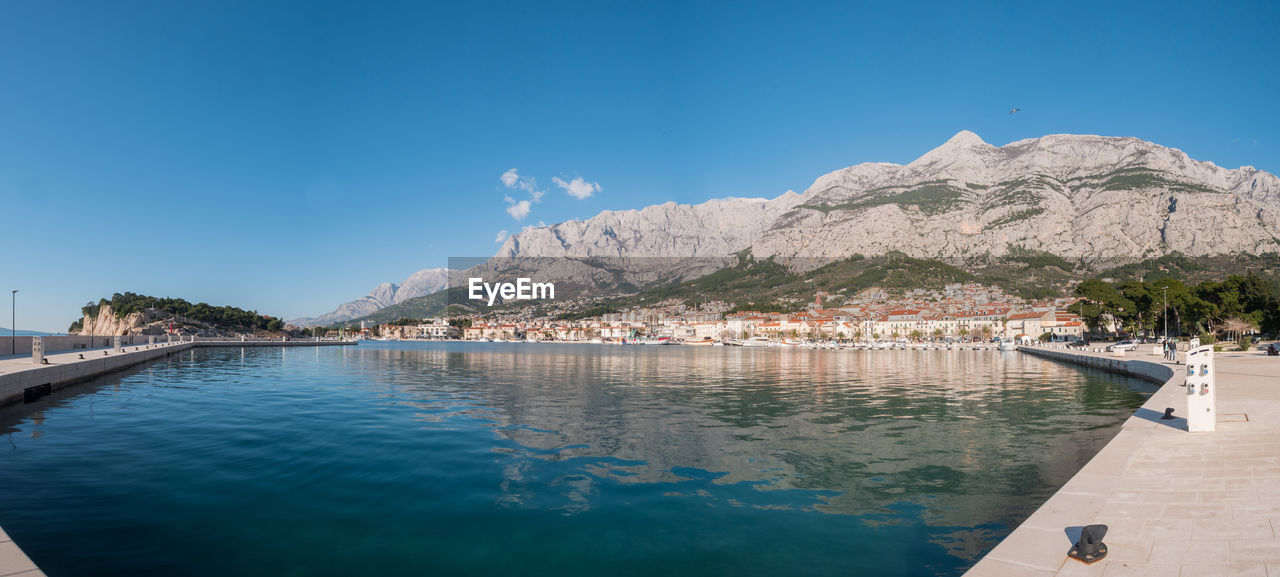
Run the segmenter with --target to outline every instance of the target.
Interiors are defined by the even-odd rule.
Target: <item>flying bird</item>
[[[1021,108],[1014,108],[1010,110],[1008,114],[1011,115],[1022,110]]]

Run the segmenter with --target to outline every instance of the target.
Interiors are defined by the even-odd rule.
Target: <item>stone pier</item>
[[[1186,408],[1182,366],[1162,361],[1160,356],[1131,352],[1123,358],[1100,352],[1079,352],[1065,348],[1021,347],[1021,352],[1100,368],[1165,383],[1122,427],[1120,432],[1066,484],[967,573],[971,577],[1008,576],[1141,575],[1185,577],[1219,575],[1280,576],[1280,398],[1280,358],[1267,357],[1260,351],[1216,353],[1218,419],[1214,433],[1188,433],[1184,417]],[[1066,557],[1083,525],[1107,524],[1105,559],[1089,565]],[[1160,419],[1168,407],[1173,407],[1175,420]]]

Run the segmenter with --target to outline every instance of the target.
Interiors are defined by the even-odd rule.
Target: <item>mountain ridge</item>
[[[1135,138],[1088,135],[1050,135],[993,146],[966,129],[908,164],[862,163],[819,176],[803,194],[790,191],[772,199],[714,199],[698,204],[665,203],[626,211],[606,211],[588,219],[529,229],[508,237],[494,257],[605,256],[721,256],[749,248],[758,257],[877,255],[897,249],[911,256],[957,262],[986,255],[1001,257],[1011,244],[1049,252],[1096,266],[1178,252],[1192,256],[1237,252],[1256,253],[1280,247],[1280,178],[1250,166],[1231,169],[1192,159],[1182,151]]]
[[[1258,255],[1280,250],[1280,178],[1249,165],[1230,169],[1193,159],[1183,151],[1132,137],[1055,134],[993,146],[971,131],[964,130],[908,163],[865,162],[820,175],[802,194],[789,190],[774,198],[716,198],[692,205],[669,202],[633,209],[604,211],[590,218],[528,228],[507,238],[489,262],[532,257],[722,257],[747,252],[760,259],[779,257],[792,267],[855,255],[876,256],[896,252],[973,269],[991,261],[1016,257],[1015,251],[1052,254],[1093,272],[1177,253],[1193,258],[1231,254]],[[386,283],[370,293],[368,311],[347,318],[369,317],[395,286]]]
[[[301,327],[328,325],[370,315],[378,311],[413,298],[424,296],[438,291],[448,285],[448,269],[441,267],[424,269],[417,271],[398,284],[387,282],[380,283],[365,296],[342,304],[330,312],[314,317],[304,317],[291,320],[288,323]]]

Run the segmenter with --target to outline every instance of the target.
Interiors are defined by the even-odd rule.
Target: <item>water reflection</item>
[[[803,564],[814,574],[956,574],[1016,525],[1102,446],[1141,402],[1140,383],[1012,353],[992,351],[838,351],[538,344],[363,344],[355,348],[197,350],[83,387],[60,390],[37,407],[0,409],[0,433],[8,433],[11,450],[0,454],[0,482],[27,496],[0,514],[0,522],[48,571],[93,566],[100,575],[150,571],[171,562],[190,575],[358,572],[374,565],[385,573],[494,574],[564,572],[572,574],[724,573],[774,575]],[[366,544],[357,554],[342,546],[353,539]],[[118,529],[139,526],[145,538]]]
[[[1112,436],[1118,419],[1131,412],[1142,396],[1104,376],[1021,355],[988,351],[820,351],[572,346],[568,345],[463,345],[422,350],[362,348],[345,352],[344,361],[383,371],[377,381],[401,382],[403,375],[422,375],[419,381],[388,395],[419,410],[417,417],[433,426],[460,415],[488,421],[502,442],[494,450],[504,455],[503,504],[588,510],[597,479],[626,484],[684,482],[692,472],[709,473],[712,485],[750,485],[745,506],[780,507],[868,517],[870,523],[902,522],[904,503],[924,523],[937,526],[1014,525]],[[560,502],[531,490],[535,486],[563,488]],[[790,493],[781,500],[767,493],[801,489],[812,493]],[[538,465],[568,462],[572,467]]]

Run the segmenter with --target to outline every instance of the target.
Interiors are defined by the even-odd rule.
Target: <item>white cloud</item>
[[[506,240],[510,233],[506,230],[500,230],[497,234],[494,241],[496,243],[501,243]]]
[[[503,172],[500,179],[504,186],[509,189],[515,187],[519,178],[516,167]]]
[[[513,168],[506,171],[500,176],[500,180],[507,189],[513,190],[518,189],[526,192],[530,195],[532,203],[539,203],[546,193],[546,190],[540,190],[537,185],[535,177],[522,177],[518,174],[517,169]]]
[[[600,192],[601,188],[597,182],[587,182],[581,177],[576,177],[571,181],[567,182],[557,177],[552,179],[556,186],[562,189],[570,195],[580,200],[586,199],[591,196],[596,192]]]
[[[521,201],[510,203],[506,210],[508,214],[518,221],[522,220],[528,216],[531,210],[531,203],[527,200],[521,200]],[[508,201],[513,200],[508,197]]]

